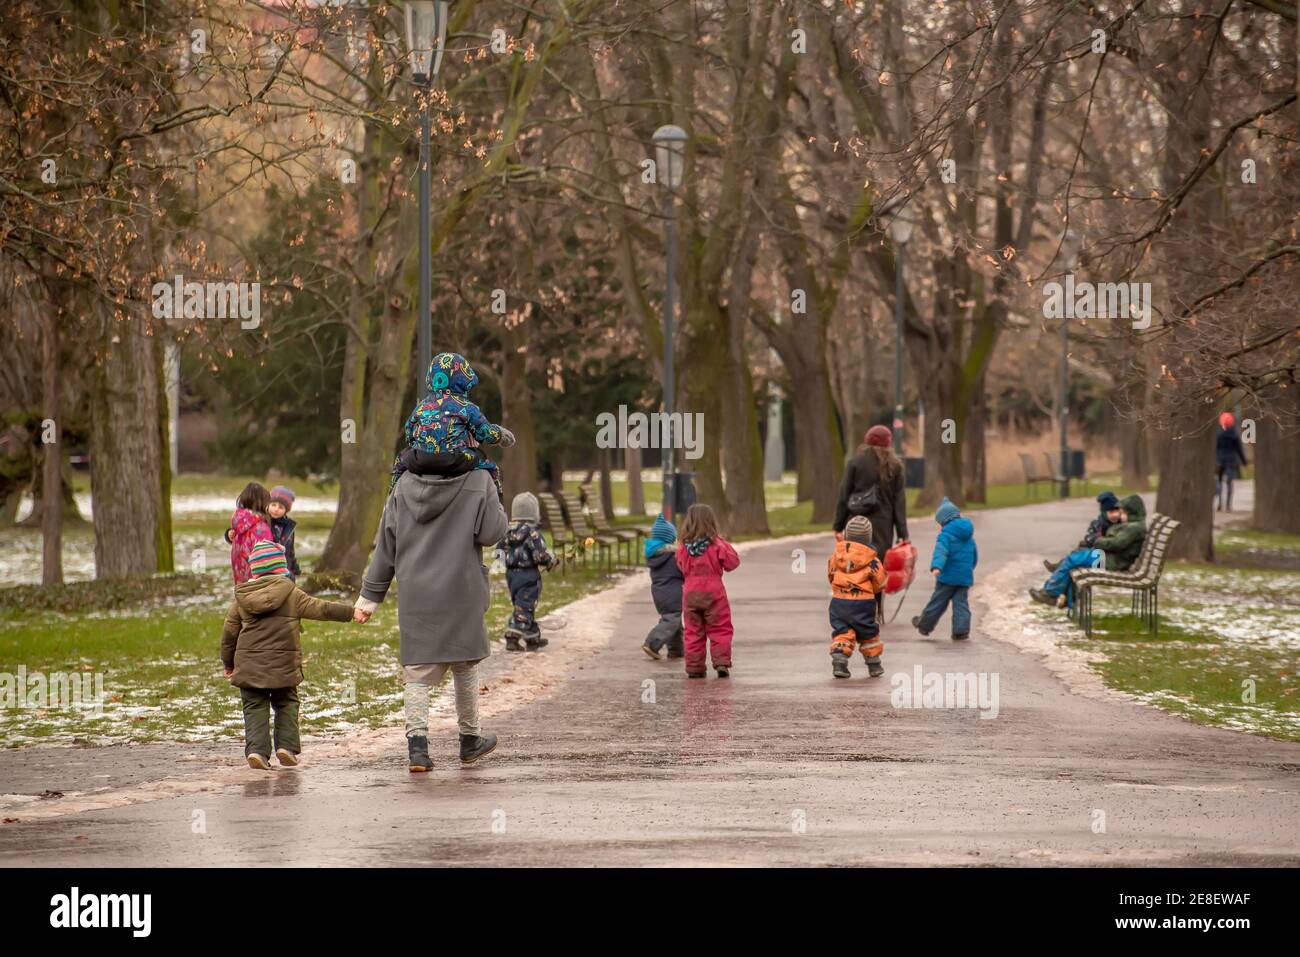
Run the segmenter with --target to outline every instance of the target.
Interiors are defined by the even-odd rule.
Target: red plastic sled
[[[889,549],[885,556],[885,567],[888,575],[885,590],[885,594],[894,594],[902,591],[914,581],[917,556],[917,549],[909,542],[903,542]]]

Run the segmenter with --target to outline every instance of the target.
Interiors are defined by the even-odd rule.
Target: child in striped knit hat
[[[259,541],[250,549],[247,562],[251,577],[238,585],[223,627],[221,653],[225,676],[240,690],[245,727],[245,754],[250,768],[269,770],[272,747],[281,766],[297,766],[301,745],[299,733],[299,699],[297,687],[303,680],[299,620],[358,621],[350,604],[325,601],[308,595],[292,583],[283,547],[272,541]],[[272,742],[271,714],[274,710],[274,738]]]

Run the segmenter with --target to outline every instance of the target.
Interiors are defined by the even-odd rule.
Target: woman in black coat
[[[840,489],[833,527],[838,539],[852,514],[849,505],[850,497],[876,489],[876,505],[861,512],[871,521],[873,529],[873,546],[882,560],[886,552],[898,541],[907,541],[909,537],[906,519],[906,503],[903,464],[892,448],[892,433],[885,425],[875,425],[866,433],[863,444],[848,463]]]

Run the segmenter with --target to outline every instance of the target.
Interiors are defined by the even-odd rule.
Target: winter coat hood
[[[434,476],[422,476],[410,473],[409,481],[397,484],[393,493],[420,524],[426,524],[436,519],[450,508],[465,488],[466,476],[445,478]]]
[[[1120,501],[1120,506],[1127,512],[1129,523],[1144,523],[1146,516],[1146,510],[1142,499],[1137,495],[1130,495]]]
[[[684,543],[689,556],[698,557],[704,554],[712,542],[712,539],[707,538],[703,538]]]
[[[448,391],[458,395],[465,396],[478,384],[479,378],[465,357],[457,353],[443,352],[434,357],[427,373],[425,383],[427,389],[430,393]]]
[[[237,586],[235,591],[236,601],[240,608],[252,615],[264,615],[280,607],[293,591],[295,586],[291,579],[282,575],[265,575],[244,582]]]
[[[945,526],[950,522],[956,519],[960,518],[960,510],[945,496],[936,510],[935,519],[940,526]]]
[[[267,524],[269,532],[269,518],[259,513],[241,507],[237,507],[232,517],[231,528],[236,535],[247,533],[256,527],[259,522]]]

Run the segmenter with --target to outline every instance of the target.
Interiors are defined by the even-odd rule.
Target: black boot
[[[851,674],[848,665],[848,656],[840,652],[836,652],[831,654],[832,660],[832,673],[834,678],[850,678]]]
[[[432,762],[429,755],[427,737],[423,735],[408,736],[408,768],[410,772],[429,772],[432,768]]]
[[[535,652],[549,644],[549,640],[538,635],[538,636],[529,637],[525,639],[526,649],[531,652]]]
[[[868,668],[868,673],[870,677],[881,677],[884,673],[883,666],[880,661],[879,657],[873,658],[865,658]]]
[[[470,765],[496,748],[498,739],[496,735],[490,734],[470,735],[460,734],[460,757],[462,765]]]
[[[1054,573],[1059,568],[1060,562],[1052,562],[1044,559],[1043,564],[1048,573]]]
[[[505,650],[513,652],[522,652],[524,649],[518,636],[513,634],[507,634],[505,637]]]

